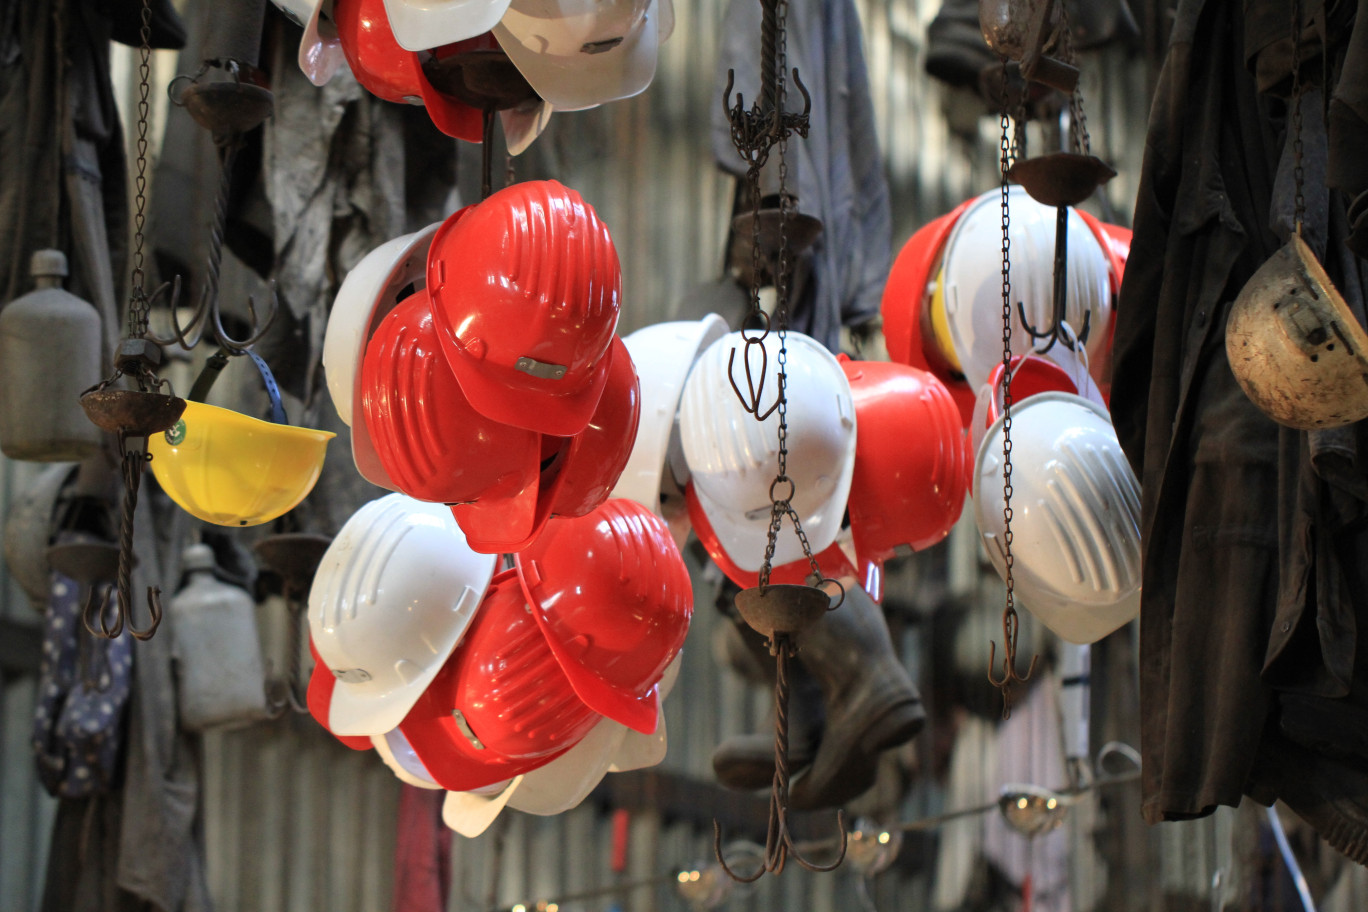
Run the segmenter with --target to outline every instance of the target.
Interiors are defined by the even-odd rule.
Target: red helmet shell
[[[553,519],[537,541],[513,559],[534,615],[576,692],[596,711],[646,735],[653,733],[658,720],[657,683],[683,644],[692,612],[692,587],[686,567],[664,521],[633,500],[611,499],[585,517]]]
[[[441,343],[469,401],[482,415],[516,427],[567,438],[579,433],[591,419],[606,382],[610,366],[609,351],[620,309],[621,275],[617,253],[607,229],[579,194],[554,181],[533,181],[507,187],[442,226],[434,238],[428,261],[428,284]]]
[[[462,791],[485,787],[539,767],[572,747],[600,719],[575,694],[526,608],[526,602],[513,570],[497,574],[463,641],[399,727],[435,781],[447,790]],[[496,745],[528,755],[515,758],[499,750]]]
[[[944,385],[932,373],[902,364],[851,360],[841,355],[841,366],[850,382],[859,427],[854,470],[848,508],[855,549],[861,564],[882,564],[902,545],[918,551],[943,540],[962,512],[966,491],[969,452],[959,412]]]

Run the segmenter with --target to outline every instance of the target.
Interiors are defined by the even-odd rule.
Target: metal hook
[[[1058,206],[1056,220],[1056,241],[1053,265],[1052,311],[1050,325],[1043,330],[1038,329],[1030,324],[1025,313],[1024,302],[1018,301],[1018,312],[1023,326],[1032,340],[1048,340],[1043,348],[1034,349],[1036,354],[1045,354],[1059,341],[1072,351],[1076,342],[1080,346],[1086,343],[1090,330],[1090,311],[1085,311],[1081,330],[1075,338],[1069,334],[1066,322],[1067,309],[1068,225],[1068,206]]]
[[[1010,691],[1013,683],[1024,683],[1030,680],[1037,666],[1039,655],[1033,655],[1025,675],[1019,674],[1016,669],[1017,615],[1010,604],[1004,611],[1003,620],[1003,629],[1005,646],[1001,677],[996,677],[994,671],[996,664],[996,641],[990,641],[990,658],[988,672],[988,678],[991,684],[1002,691],[1004,700],[1003,719],[1010,718],[1011,704]]]
[[[837,825],[839,836],[839,852],[834,861],[824,865],[810,861],[801,854],[793,840],[788,823],[789,774],[788,749],[788,709],[789,695],[788,662],[796,649],[789,633],[775,630],[769,646],[776,659],[775,705],[776,719],[775,756],[775,773],[772,781],[766,842],[762,863],[751,874],[739,874],[730,867],[723,856],[721,825],[714,820],[714,852],[719,865],[729,878],[740,883],[753,883],[767,872],[779,875],[790,856],[808,871],[823,873],[834,871],[844,860],[849,839],[842,810],[837,812]]]
[[[218,293],[233,164],[241,144],[241,136],[229,135],[219,145],[222,152],[220,181],[215,202],[214,219],[210,229],[210,242],[206,260],[205,281],[196,309],[185,325],[181,325],[178,313],[180,278],[175,279],[170,311],[172,334],[162,338],[148,331],[147,338],[160,345],[179,344],[184,350],[192,350],[198,345],[207,330],[212,330],[217,345],[233,354],[244,354],[269,332],[279,311],[278,294],[273,280],[269,283],[270,301],[269,313],[264,320],[259,319],[255,299],[249,295],[248,306],[250,329],[246,339],[233,339],[224,328]],[[149,307],[164,290],[164,285],[149,300]]]
[[[778,374],[779,392],[774,403],[764,412],[760,413],[760,401],[764,391],[768,366],[768,354],[762,343],[763,336],[758,338],[746,340],[744,362],[748,393],[743,393],[735,380],[734,365],[736,347],[731,348],[728,361],[728,377],[732,387],[746,412],[755,416],[757,421],[765,421],[779,406],[785,397],[785,377],[783,373]],[[759,380],[756,381],[752,373],[749,353],[751,346],[759,346],[761,353]]]
[[[159,587],[148,587],[146,598],[150,616],[149,625],[143,628],[134,627],[132,620],[131,576],[133,561],[133,525],[143,467],[151,457],[143,451],[124,449],[125,439],[120,440],[123,456],[124,495],[122,505],[119,540],[119,561],[116,582],[117,597],[114,622],[111,627],[106,619],[111,598],[111,587],[103,587],[101,596],[97,598],[96,589],[92,590],[83,612],[83,622],[90,634],[107,639],[116,639],[126,628],[138,640],[148,640],[156,633],[163,616]]]

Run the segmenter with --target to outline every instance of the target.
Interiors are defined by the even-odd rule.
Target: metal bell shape
[[[1368,417],[1368,336],[1308,246],[1296,235],[1250,277],[1232,305],[1226,329],[1226,347],[1230,367],[1247,396],[1261,411],[1280,424],[1304,430],[1340,427]]]
[[[190,578],[169,604],[179,689],[179,714],[181,727],[194,731],[245,726],[268,715],[263,661],[256,627],[254,599],[243,589],[217,580],[213,574],[216,559],[210,546],[196,543],[185,550],[183,565]]]
[[[60,250],[36,250],[30,261],[36,289],[12,301],[0,311],[0,389],[5,390],[0,406],[0,450],[11,459],[48,462],[80,461],[100,451],[103,433],[87,419],[79,403],[82,392],[99,383],[103,348],[100,317],[93,305],[62,289],[60,280],[68,274],[67,258]]]

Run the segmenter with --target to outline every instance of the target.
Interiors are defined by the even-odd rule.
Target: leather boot
[[[775,737],[772,726],[768,731],[734,736],[723,741],[712,753],[712,763],[717,780],[726,787],[738,790],[752,790],[768,788],[773,781]],[[789,769],[792,776],[811,765],[821,736],[823,711],[822,692],[815,678],[798,663],[790,663],[789,742]],[[768,659],[769,685],[773,686],[775,660],[765,649],[764,659]],[[755,640],[763,644],[763,638],[746,627],[743,635],[748,641]]]
[[[799,637],[797,658],[818,682],[825,699],[825,725],[812,765],[791,787],[791,807],[801,810],[836,807],[864,792],[874,784],[880,752],[910,741],[925,725],[925,714],[918,691],[895,653],[881,610],[852,577],[842,581],[847,586],[844,605],[826,614]]]

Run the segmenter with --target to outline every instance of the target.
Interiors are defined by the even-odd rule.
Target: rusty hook
[[[810,92],[801,79],[797,67],[790,71],[797,87],[804,100],[804,108],[802,114],[785,115],[785,126],[790,128],[801,136],[806,137],[809,126],[809,116],[811,111],[812,103]]]
[[[1033,655],[1025,675],[1018,674],[1016,667],[1016,651],[1018,619],[1014,607],[1010,604],[1004,609],[1003,620],[1003,628],[1005,644],[1001,678],[995,675],[996,659],[996,641],[990,641],[990,655],[988,678],[991,684],[1002,691],[1004,700],[1003,719],[1010,718],[1011,701],[1010,692],[1013,683],[1024,683],[1030,680],[1036,668],[1039,656]]]
[[[111,587],[104,587],[102,595],[97,598],[94,588],[83,611],[83,622],[90,634],[107,639],[117,638],[125,628],[138,640],[148,640],[156,633],[163,616],[159,588],[148,587],[146,598],[151,620],[146,628],[136,628],[132,621],[132,604],[133,526],[142,471],[151,454],[126,448],[126,439],[121,437],[120,446],[123,451],[123,472],[124,488],[119,537],[119,560],[116,581],[117,598],[114,625],[110,626],[106,619],[111,598]]]
[[[766,411],[760,413],[760,401],[763,395],[768,370],[768,353],[762,343],[764,336],[753,339],[747,339],[744,362],[748,393],[743,393],[736,381],[734,370],[736,347],[731,348],[728,361],[728,377],[733,389],[746,412],[755,416],[757,421],[765,421],[779,406],[785,397],[785,378],[783,372],[778,375],[779,391],[775,401]],[[753,376],[749,351],[752,346],[759,346],[761,353],[761,357],[758,382]]]
[[[843,863],[848,844],[848,835],[842,811],[838,810],[837,823],[840,840],[839,853],[833,862],[823,865],[810,861],[799,852],[792,838],[788,823],[789,773],[788,750],[788,709],[789,695],[788,662],[796,647],[789,633],[775,630],[769,647],[776,658],[775,704],[776,727],[775,748],[775,773],[772,781],[766,841],[762,863],[750,874],[737,874],[723,857],[721,825],[714,819],[714,852],[720,867],[733,881],[752,884],[767,872],[779,875],[790,856],[807,870],[822,873],[833,871]]]

